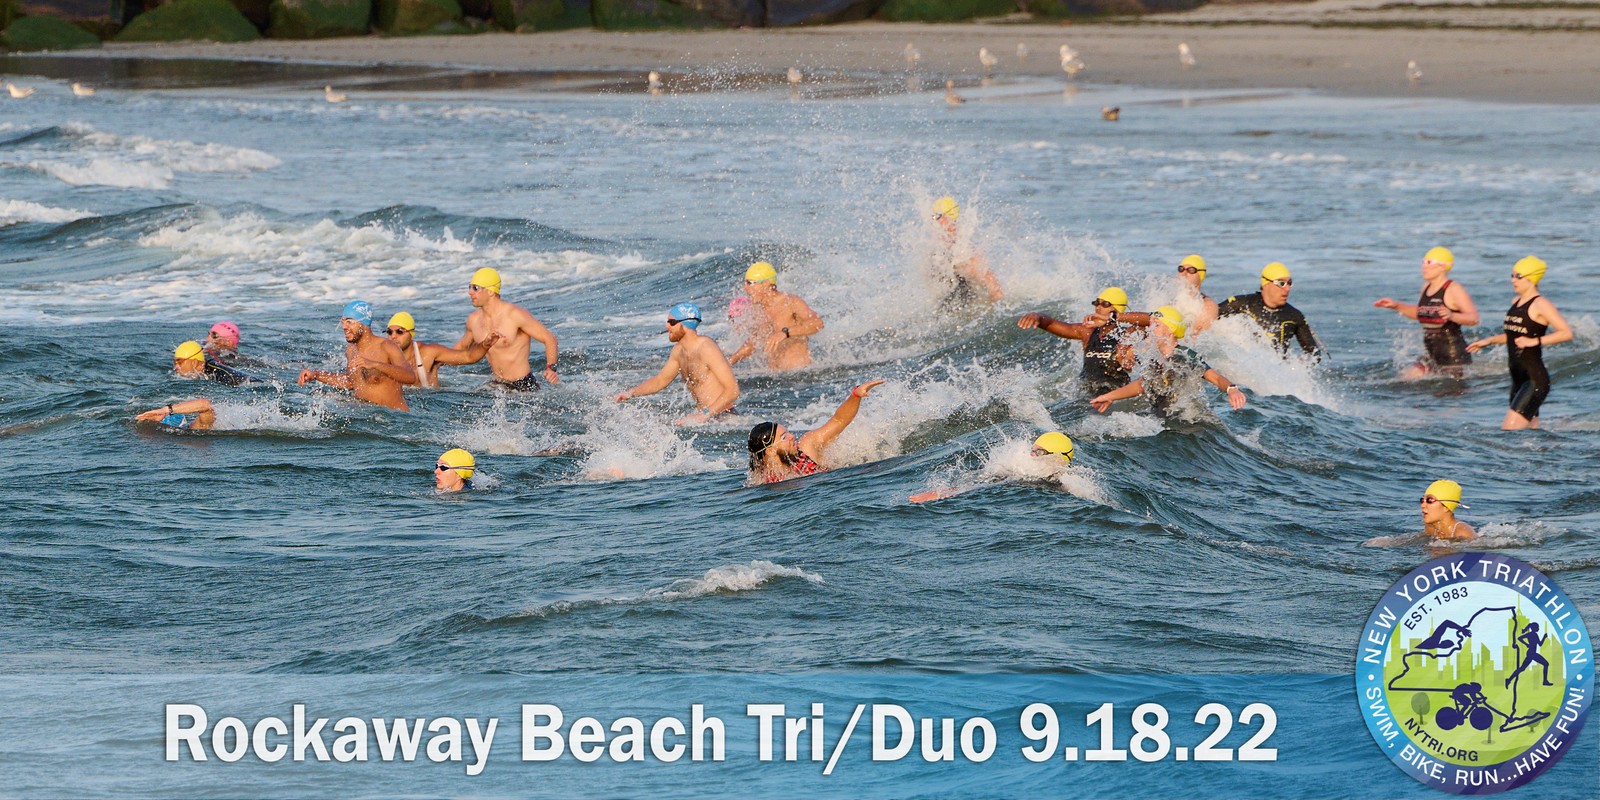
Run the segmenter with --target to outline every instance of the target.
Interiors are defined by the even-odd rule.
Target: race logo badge
[[[1380,748],[1402,771],[1428,786],[1460,794],[1490,794],[1517,788],[1537,778],[1569,750],[1586,720],[1593,688],[1593,655],[1589,636],[1575,605],[1554,582],[1528,564],[1499,554],[1459,553],[1431,560],[1393,584],[1367,620],[1357,655],[1357,695],[1366,724]]]

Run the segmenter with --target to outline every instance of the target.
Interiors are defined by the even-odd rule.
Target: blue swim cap
[[[669,310],[668,314],[670,318],[678,320],[692,330],[697,328],[701,321],[701,309],[694,303],[680,303]]]
[[[365,326],[370,327],[372,323],[372,308],[369,302],[361,300],[355,300],[347,304],[344,308],[342,318],[354,320]]]

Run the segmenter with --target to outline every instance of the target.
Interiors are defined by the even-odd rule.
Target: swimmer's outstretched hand
[[[547,382],[553,385],[560,382],[560,377],[552,366],[548,366],[543,370],[543,374]]]
[[[1394,300],[1388,297],[1384,297],[1374,302],[1373,307],[1387,309],[1394,309],[1398,307],[1398,303]]]
[[[300,373],[297,380],[297,384],[303,386],[312,381],[316,380],[317,372],[309,369],[303,369]]]
[[[855,397],[864,398],[876,387],[886,382],[882,379],[877,379],[860,384],[852,388],[851,392]]]
[[[1108,399],[1106,395],[1101,395],[1090,400],[1090,404],[1098,413],[1106,413],[1114,401],[1113,399]],[[1232,394],[1230,391],[1230,402]]]
[[[625,390],[615,395],[614,400],[615,402],[620,403],[624,402],[633,398],[632,392]]]
[[[1046,323],[1050,318],[1043,314],[1036,312],[1031,312],[1020,317],[1017,323],[1018,327],[1022,329],[1035,329]]]
[[[138,414],[134,420],[148,422],[159,422],[167,416],[167,407],[154,409]]]
[[[1492,343],[1489,338],[1485,338],[1473,342],[1467,345],[1466,350],[1469,353],[1475,353],[1488,346]]]
[[[1230,405],[1234,410],[1238,410],[1242,408],[1246,405],[1247,399],[1243,391],[1236,386],[1229,386],[1226,392],[1227,398]]]

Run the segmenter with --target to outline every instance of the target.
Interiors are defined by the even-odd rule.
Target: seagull
[[[339,103],[346,102],[348,98],[347,94],[335,92],[330,85],[326,85],[324,89],[325,100],[330,103]]]
[[[790,67],[787,71],[787,81],[793,86],[797,86],[803,81],[803,74],[798,68]]]
[[[947,80],[945,98],[947,105],[954,107],[966,102],[965,98],[956,93],[954,89],[954,80]]]
[[[920,52],[913,43],[908,42],[902,52],[904,58],[908,69],[915,70],[921,57]]]
[[[1406,73],[1408,81],[1413,84],[1419,83],[1422,77],[1422,71],[1415,60],[1411,60],[1407,62]]]
[[[1026,43],[1018,43],[1016,50],[1016,54],[1019,61],[1025,60],[1029,59],[1030,51]]]
[[[1120,107],[1103,106],[1101,110],[1102,119],[1106,121],[1116,122],[1119,118],[1120,112]]]
[[[1061,67],[1069,79],[1074,78],[1077,74],[1085,69],[1085,64],[1079,57],[1076,51],[1063,43],[1060,48]]]
[[[92,96],[97,92],[94,88],[81,83],[73,82],[70,86],[73,95],[77,97],[87,97]]]
[[[980,63],[984,69],[985,75],[992,75],[996,66],[999,64],[999,60],[988,51],[986,47],[981,47],[978,55]]]
[[[31,87],[21,87],[11,83],[7,82],[5,86],[11,97],[15,99],[22,99],[31,96],[36,90]]]
[[[651,70],[648,74],[648,90],[653,95],[659,95],[663,90],[663,83],[659,72]]]
[[[1198,63],[1190,47],[1186,42],[1180,42],[1178,49],[1179,57],[1182,68],[1187,69],[1193,68]]]

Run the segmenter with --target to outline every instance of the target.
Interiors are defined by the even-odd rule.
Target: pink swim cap
[[[738,319],[748,312],[752,304],[751,299],[747,296],[741,295],[734,298],[731,302],[728,311],[728,317],[731,319]]]
[[[210,332],[232,347],[238,347],[240,339],[240,332],[238,327],[230,322],[224,321],[217,323],[211,327]]]

